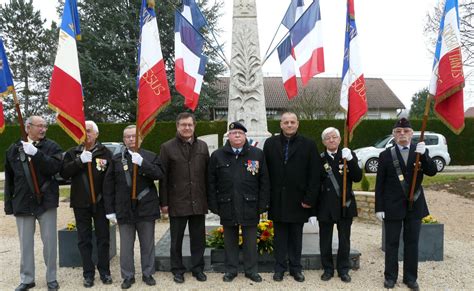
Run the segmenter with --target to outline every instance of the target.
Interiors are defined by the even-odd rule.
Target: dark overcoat
[[[339,149],[333,159],[326,150],[322,155],[322,159],[323,167],[321,176],[322,186],[321,193],[318,200],[317,207],[317,216],[319,221],[332,222],[340,221],[342,210],[343,169],[344,162],[341,151]],[[356,200],[352,188],[353,182],[359,182],[362,178],[362,171],[358,165],[358,160],[356,155],[353,151],[352,154],[353,158],[347,162],[347,173],[346,196],[346,217],[357,217],[357,209]],[[328,170],[332,172],[339,186],[340,192],[338,195],[327,171]]]
[[[29,215],[39,216],[48,209],[58,207],[59,197],[59,185],[53,176],[59,172],[61,165],[62,151],[58,144],[50,139],[44,138],[36,145],[38,152],[32,157],[28,156],[23,153],[23,147],[20,140],[13,144],[7,149],[5,164],[5,183],[4,187],[5,201],[5,214],[13,214],[16,216]],[[39,205],[35,195],[27,181],[22,163],[22,157],[31,158],[34,165],[36,175],[41,194],[42,200]]]
[[[64,156],[60,174],[65,179],[71,179],[70,206],[74,208],[86,208],[90,207],[92,203],[90,189],[87,163],[82,163],[80,156],[84,149],[83,145],[79,145],[68,150]],[[103,145],[98,141],[92,150],[92,160],[91,164],[93,181],[97,204],[103,205],[103,185],[106,171],[110,164],[112,159],[112,153]]]
[[[285,163],[283,148],[284,144],[287,140],[283,134],[266,139],[264,147],[264,151],[270,178],[270,201],[269,218],[277,222],[296,223],[302,223],[307,222],[311,214],[311,209],[303,208],[301,202],[315,207],[320,186],[320,182],[319,178],[321,165],[317,147],[314,141],[298,134],[295,135],[289,139],[288,152],[288,158]]]
[[[130,173],[133,180],[133,165],[130,153],[126,150],[113,156],[112,161],[106,172],[103,191],[106,213],[109,214],[115,213],[119,224],[134,223],[142,221],[153,221],[160,218],[159,196],[154,181],[163,178],[163,171],[159,157],[154,153],[140,148],[139,152],[143,159],[142,165],[138,167],[136,186],[137,197],[143,190],[148,192],[141,200],[138,200],[135,209],[133,209],[131,196],[132,192],[132,187],[127,182],[126,171]],[[124,157],[124,162],[121,161]]]
[[[407,214],[408,204],[408,198],[402,187],[394,166],[390,147],[379,154],[379,162],[376,179],[375,196],[375,212],[385,211],[385,220],[400,220],[405,218]],[[419,188],[420,192],[419,198],[413,204],[413,217],[420,219],[429,214],[428,209],[424,195],[423,187],[421,186],[424,175],[433,176],[437,173],[436,163],[429,157],[428,148],[425,153],[420,156],[421,166],[417,175],[417,179],[415,189],[415,193]],[[410,185],[413,177],[415,159],[417,154],[415,153],[416,145],[412,144],[410,146],[408,160],[406,166],[400,153],[398,146],[394,145],[397,157],[399,161],[404,180]]]
[[[241,151],[237,156],[233,151],[228,140],[224,147],[217,150],[211,155],[208,170],[208,201],[209,209],[220,216],[220,221],[222,225],[226,226],[239,224],[245,226],[257,225],[259,221],[259,215],[267,210],[269,206],[269,181],[267,168],[263,151],[255,147],[251,146],[246,142]]]
[[[169,216],[183,216],[207,214],[208,210],[207,205],[207,170],[209,159],[209,153],[207,145],[204,141],[194,138],[191,144],[178,136],[162,144],[160,151],[160,159],[162,163],[165,175],[160,181],[159,188],[161,206],[168,206]]]

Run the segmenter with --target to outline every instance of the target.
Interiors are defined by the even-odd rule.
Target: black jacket
[[[19,149],[23,150],[22,143],[18,141],[10,146],[6,153],[5,170],[5,214],[14,214],[15,216],[30,215],[39,216],[48,209],[58,207],[59,197],[59,187],[57,182],[54,178],[54,175],[59,172],[61,165],[61,155],[62,151],[58,144],[49,139],[45,138],[36,145],[38,151],[31,159],[33,162],[42,198],[42,202],[39,206],[33,191],[28,184],[20,158],[20,153]]]
[[[132,187],[127,184],[125,170],[130,173],[131,183],[133,178],[133,164],[131,161],[131,156],[124,146],[124,151],[113,156],[112,161],[106,172],[103,191],[106,214],[116,213],[117,219],[119,224],[132,223],[143,221],[152,221],[160,218],[160,210],[159,199],[156,187],[153,181],[163,178],[163,171],[159,157],[155,153],[142,149],[138,151],[143,158],[142,165],[138,167],[136,190],[137,197],[143,190],[148,189],[148,193],[140,200],[137,203],[135,210],[132,209],[131,195],[132,191]],[[122,162],[122,155],[126,161],[125,167]]]
[[[61,168],[60,175],[65,179],[72,178],[71,185],[70,206],[74,208],[86,208],[90,207],[92,203],[89,183],[88,168],[87,164],[81,162],[80,156],[84,149],[83,144],[72,148],[67,151],[63,159],[63,163]],[[92,151],[92,173],[95,192],[97,204],[103,205],[103,184],[106,171],[112,159],[112,153],[103,145],[98,141]]]
[[[341,217],[343,182],[343,168],[344,162],[341,151],[338,150],[334,159],[325,151],[322,155],[323,168],[321,176],[322,184],[322,190],[317,203],[317,216],[319,221],[327,221],[325,222],[338,221]],[[347,162],[347,173],[346,196],[346,217],[357,217],[357,209],[356,200],[352,188],[353,182],[359,182],[362,178],[362,171],[358,165],[358,159],[355,153],[353,151],[352,154],[353,158]],[[330,168],[339,186],[340,192],[340,198],[337,194],[325,166],[326,162]]]
[[[391,148],[389,148],[379,154],[379,164],[376,178],[375,199],[375,212],[385,211],[385,219],[390,220],[396,220],[403,219],[407,216],[408,199],[401,186],[393,162],[391,154]],[[437,172],[436,163],[429,157],[428,148],[424,154],[420,156],[421,166],[417,175],[417,179],[415,188],[415,192],[420,188],[420,196],[414,203],[413,213],[415,218],[420,219],[429,214],[428,208],[425,199],[422,184],[423,177],[425,174],[429,176],[434,176]],[[416,158],[416,152],[415,154],[416,145],[411,144],[407,163],[408,167],[404,164],[403,159],[397,146],[395,145],[397,157],[400,162],[400,166],[402,173],[410,188],[414,170],[414,165]]]
[[[256,225],[259,221],[259,214],[264,212],[268,209],[269,203],[269,179],[263,151],[255,147],[251,146],[246,142],[238,156],[235,155],[228,141],[224,147],[213,152],[210,159],[208,171],[208,205],[210,210],[220,216],[222,225],[233,225],[240,224],[245,226],[250,225]]]
[[[264,151],[270,178],[270,203],[269,218],[278,222],[301,223],[307,222],[311,214],[311,209],[303,208],[300,203],[304,203],[315,207],[320,187],[320,183],[319,179],[321,164],[317,147],[315,142],[303,136],[297,134],[289,139],[288,154],[288,159],[285,164],[284,157],[283,147],[287,140],[283,134],[269,138],[265,142]]]

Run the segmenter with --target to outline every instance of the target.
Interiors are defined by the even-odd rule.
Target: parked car
[[[377,172],[378,166],[378,158],[380,153],[384,150],[394,145],[394,139],[392,135],[388,135],[375,142],[372,146],[355,149],[354,151],[357,155],[360,167],[365,169],[366,173],[373,173]],[[443,135],[433,132],[425,131],[424,140],[430,156],[435,162],[437,166],[438,172],[443,171],[444,167],[450,164],[451,159],[449,153],[446,139]],[[420,133],[421,132],[415,131],[411,142],[416,143],[419,141]]]
[[[114,155],[120,152],[123,146],[123,143],[119,142],[103,142],[102,144],[108,148],[112,153]],[[71,180],[69,179],[66,180],[61,177],[58,172],[58,174],[55,175],[55,179],[58,181],[59,185],[69,185],[71,184]],[[63,152],[63,158],[64,156],[66,152]]]

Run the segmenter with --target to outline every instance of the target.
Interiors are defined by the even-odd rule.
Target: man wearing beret
[[[237,276],[239,260],[239,227],[242,231],[243,241],[243,254],[245,277],[255,282],[262,282],[261,278],[257,271],[257,225],[259,221],[259,214],[267,212],[269,201],[269,179],[263,151],[250,145],[246,138],[247,129],[240,122],[233,122],[229,125],[228,140],[224,146],[211,154],[208,170],[208,209],[220,216],[220,223],[224,226],[225,269],[224,282],[230,282]]]
[[[417,281],[418,257],[418,244],[422,218],[429,214],[423,191],[422,182],[424,174],[434,176],[438,170],[429,155],[424,142],[420,142],[416,145],[411,143],[413,132],[410,122],[406,118],[402,118],[394,125],[392,133],[396,144],[380,153],[378,170],[376,178],[375,201],[375,209],[377,218],[384,222],[386,235],[385,248],[385,255],[384,288],[394,288],[398,275],[398,253],[400,234],[403,228],[404,257],[403,262],[403,281],[411,290],[420,290]],[[409,204],[409,194],[413,177],[416,154],[420,155],[420,166],[415,186],[413,208]]]

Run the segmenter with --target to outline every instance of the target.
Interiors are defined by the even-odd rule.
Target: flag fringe
[[[85,140],[86,136],[86,131],[85,129],[78,121],[67,114],[62,110],[52,104],[52,103],[48,102],[48,106],[59,115],[55,118],[57,122],[63,130],[78,144],[82,144]],[[69,129],[65,124],[60,121],[58,117],[60,115],[81,130],[82,134],[82,138],[77,138],[73,132],[69,130]]]
[[[151,122],[155,121],[156,118],[160,112],[164,109],[170,104],[171,100],[168,100],[159,108],[152,114],[151,113],[150,117],[145,120],[143,124],[139,129],[140,136],[142,141],[145,139],[146,135],[147,135],[152,131],[156,124],[156,122],[154,123],[149,127],[147,127],[150,123]],[[143,129],[146,128],[146,129],[144,132]]]

